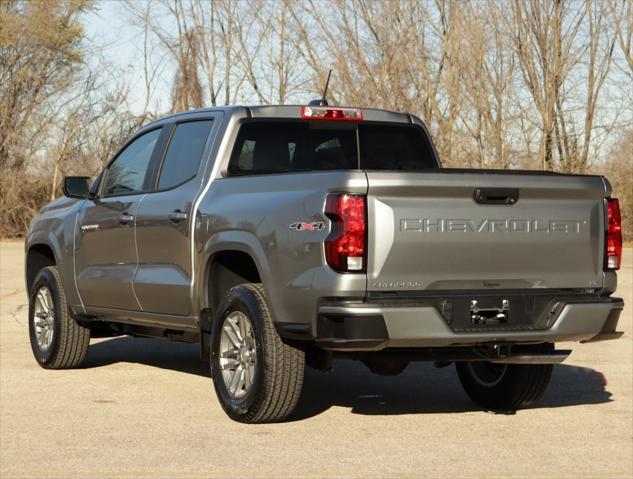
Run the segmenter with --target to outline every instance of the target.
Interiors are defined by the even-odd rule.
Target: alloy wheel
[[[257,355],[256,344],[252,325],[246,314],[240,311],[232,311],[224,320],[221,333],[219,362],[223,380],[227,390],[233,399],[240,399],[246,396],[254,381],[257,364]]]

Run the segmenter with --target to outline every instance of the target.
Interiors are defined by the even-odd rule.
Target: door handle
[[[188,218],[188,214],[185,212],[178,209],[168,214],[169,221],[170,220],[176,223],[186,220]]]
[[[134,220],[134,216],[127,213],[120,214],[119,221],[121,225],[126,225],[132,223]]]
[[[515,188],[477,188],[474,193],[474,201],[480,204],[501,205],[514,205],[519,199],[519,189]]]

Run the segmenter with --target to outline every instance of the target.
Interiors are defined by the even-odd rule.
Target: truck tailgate
[[[604,202],[606,186],[602,177],[561,175],[518,172],[483,172],[479,170],[450,170],[424,173],[368,172],[368,292],[477,289],[574,288],[601,288],[603,283]]]

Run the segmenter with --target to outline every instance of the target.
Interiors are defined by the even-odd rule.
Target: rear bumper
[[[325,349],[347,351],[367,351],[388,348],[410,348],[464,346],[491,343],[529,343],[571,341],[598,341],[619,338],[622,333],[616,332],[617,321],[624,304],[621,298],[601,298],[593,302],[566,302],[546,329],[516,330],[491,328],[487,330],[463,332],[452,330],[436,307],[428,305],[383,305],[372,303],[328,303],[319,307],[316,334],[316,343]]]

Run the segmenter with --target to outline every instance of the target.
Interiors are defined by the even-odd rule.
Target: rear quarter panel
[[[224,250],[241,250],[250,254],[257,265],[276,321],[315,323],[318,298],[330,296],[365,297],[366,274],[338,274],[326,265],[323,243],[330,231],[330,221],[323,213],[325,198],[329,192],[343,191],[353,193],[367,193],[366,175],[361,171],[351,172],[335,171],[331,172],[249,176],[215,179],[199,208],[202,264],[206,264],[217,252]],[[299,231],[289,226],[297,222],[323,222],[324,228],[311,231]]]

